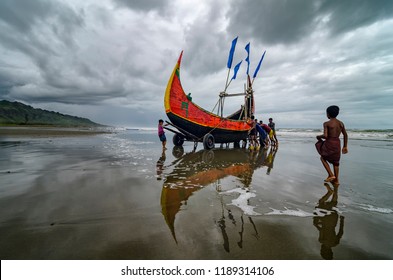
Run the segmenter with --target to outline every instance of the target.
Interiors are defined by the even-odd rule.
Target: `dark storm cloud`
[[[234,35],[240,34],[249,38],[256,38],[265,44],[290,43],[298,41],[302,37],[310,33],[313,26],[313,21],[315,21],[315,14],[317,7],[316,2],[307,0],[285,1],[265,0],[261,1],[257,0],[243,0],[241,1],[234,1],[227,15],[230,19],[230,24],[228,28],[228,32]]]
[[[154,10],[158,11],[163,10],[167,7],[168,3],[168,2],[160,0],[113,0],[114,2],[120,6],[128,7],[132,10],[142,11],[146,12]]]
[[[329,16],[328,25],[332,35],[348,32],[357,28],[373,24],[375,22],[382,20],[388,19],[393,17],[393,2],[389,0],[348,0],[344,1],[336,0],[332,1],[330,0],[326,0],[321,2],[320,8],[318,10],[319,13]]]
[[[184,61],[189,65],[188,70],[190,74],[198,76],[210,74],[225,68],[227,56],[230,46],[230,42],[233,38],[229,39],[224,30],[220,29],[220,25],[225,12],[224,5],[219,1],[212,1],[211,4],[200,18],[185,28],[185,40],[186,44],[185,48]]]
[[[7,65],[2,65],[0,72],[5,74],[0,75],[0,94],[2,98],[18,99],[27,102],[58,102],[68,104],[95,104],[101,101],[117,97],[123,97],[127,95],[125,88],[126,76],[117,68],[119,64],[129,61],[128,57],[117,57],[112,53],[113,49],[106,49],[102,42],[95,46],[95,42],[90,42],[81,37],[80,34],[85,34],[85,12],[82,8],[78,10],[60,2],[46,1],[1,1],[0,28],[0,45],[15,59]],[[88,12],[96,12],[101,19],[103,24],[110,24],[110,18],[103,9],[93,7]],[[132,67],[127,68],[128,73],[133,70],[140,71],[135,64],[130,63]],[[88,34],[91,39],[95,39],[94,26],[89,26],[93,33]],[[19,60],[30,63],[29,68],[18,64]],[[133,88],[140,91],[140,85],[136,82]],[[5,16],[6,12],[12,16]]]
[[[331,36],[333,36],[353,30],[360,27],[369,25],[380,20],[388,19],[393,17],[393,2],[388,0],[378,0],[374,1],[364,0],[318,0],[314,1],[302,0],[283,1],[267,0],[243,0],[241,1],[234,1],[232,6],[228,13],[230,20],[228,32],[235,35],[242,34],[249,37],[256,38],[265,44],[289,44],[297,42],[311,33],[316,30],[318,25],[325,25]]]
[[[53,33],[57,35],[60,38],[67,38],[68,34],[72,33],[75,27],[79,27],[83,25],[83,15],[82,15],[68,6],[48,0],[37,0],[33,1],[27,0],[2,0],[0,3],[0,21],[2,21],[20,35],[25,34],[34,33],[33,28],[38,24],[42,24],[51,26]]]
[[[75,48],[75,42],[73,36],[74,32],[84,24],[83,17],[83,13],[79,11],[75,11],[71,8],[60,3],[55,4],[51,1],[6,0],[0,2],[0,45],[5,49],[14,57],[13,62],[15,65],[21,58],[29,60],[36,66],[36,71],[41,73],[42,77],[55,74],[52,67],[53,63],[53,58],[61,57],[64,50]],[[19,75],[23,72],[21,76],[25,77],[30,75],[26,72],[33,72],[33,69],[20,69],[16,71],[11,70],[19,67],[7,65],[3,65],[2,70],[10,73],[6,76],[2,76],[0,80],[0,87],[7,87],[1,94],[8,94],[12,89],[32,81],[19,82],[12,85],[13,81],[20,79],[20,77],[13,77],[13,75]]]
[[[2,0],[0,3],[0,19],[8,24],[12,26],[17,30],[24,33],[28,31],[35,22],[39,21],[43,18],[45,18],[50,14],[51,6],[51,2],[41,1],[17,0]]]

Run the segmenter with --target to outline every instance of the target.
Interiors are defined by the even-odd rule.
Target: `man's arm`
[[[323,134],[319,135],[316,137],[318,140],[322,139],[326,139],[328,134],[327,122],[326,121],[323,125]]]
[[[344,145],[342,149],[342,153],[344,154],[348,153],[347,145],[348,143],[348,136],[344,125],[342,122],[342,131],[344,138]]]

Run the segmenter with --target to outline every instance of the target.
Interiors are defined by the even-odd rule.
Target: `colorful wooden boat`
[[[182,52],[169,79],[165,94],[164,103],[167,116],[171,122],[170,124],[175,127],[177,131],[170,130],[175,133],[173,141],[176,146],[181,146],[185,140],[197,142],[203,142],[205,149],[209,149],[214,148],[214,143],[233,143],[236,147],[241,140],[246,141],[251,127],[251,122],[249,117],[254,114],[254,99],[250,80],[248,77],[247,87],[244,93],[232,95],[244,95],[245,101],[240,110],[227,117],[221,116],[208,111],[200,107],[192,101],[190,97],[186,95],[182,87],[180,79],[180,66],[183,52]],[[221,92],[219,98],[224,98],[231,95],[225,92]]]

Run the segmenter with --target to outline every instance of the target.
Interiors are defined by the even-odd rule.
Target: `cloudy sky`
[[[265,58],[254,84],[257,118],[266,120],[273,116],[278,127],[300,127],[319,128],[325,119],[325,107],[335,104],[341,107],[340,117],[348,128],[393,128],[393,1],[371,0],[290,0],[178,0],[174,1],[146,0],[0,0],[0,99],[23,102],[32,106],[87,118],[103,124],[131,127],[155,127],[158,118],[165,118],[163,99],[168,79],[180,53],[184,49],[181,74],[184,91],[192,93],[193,101],[211,111],[218,100],[218,93],[223,90],[228,70],[226,66],[232,39],[239,36],[234,59],[234,64],[246,58],[245,44],[251,43],[250,72],[253,73],[262,53],[266,50]],[[244,61],[236,79],[231,84],[229,92],[241,92],[245,82],[246,64]],[[240,107],[241,98],[226,100],[225,112],[229,114]]]

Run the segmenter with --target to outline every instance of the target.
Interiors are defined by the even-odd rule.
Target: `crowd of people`
[[[276,135],[276,131],[275,124],[272,118],[269,118],[269,123],[265,124],[262,120],[258,121],[253,115],[251,118],[251,128],[249,131],[249,140],[250,144],[249,146],[251,150],[263,148],[269,146],[269,145],[274,146],[278,146],[278,140]]]

